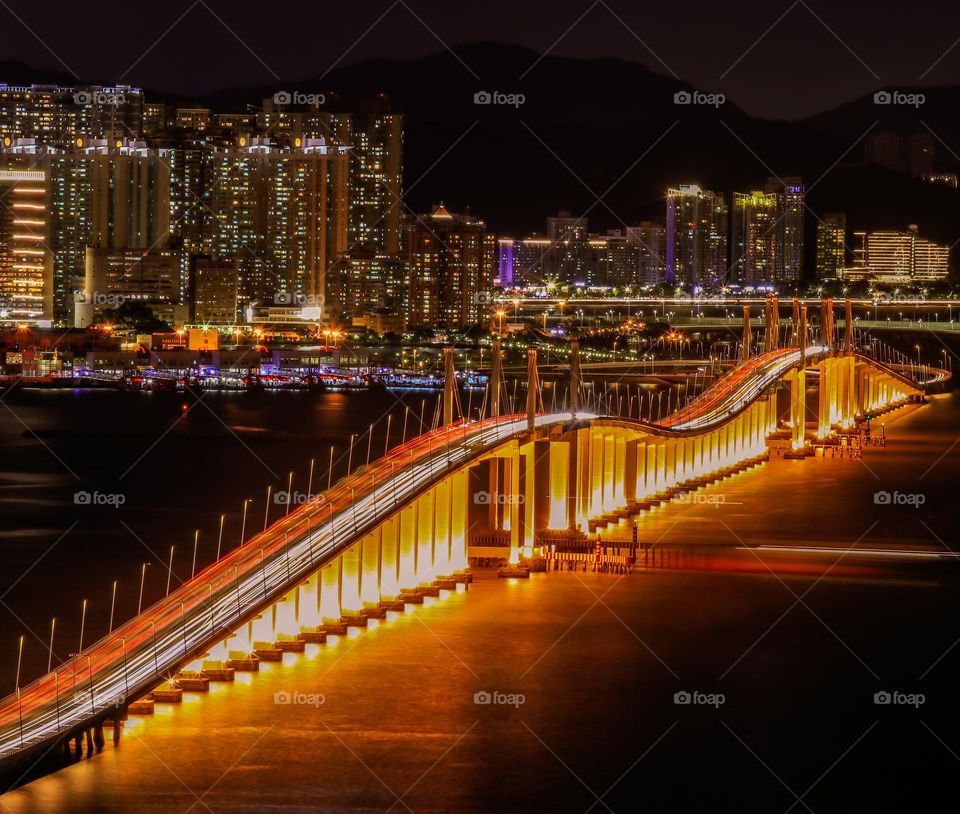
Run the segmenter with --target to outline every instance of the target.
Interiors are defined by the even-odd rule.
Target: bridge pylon
[[[798,369],[794,371],[787,377],[790,384],[791,424],[791,450],[786,453],[786,457],[804,457],[806,418],[806,394],[805,390],[806,380],[807,305],[797,306],[797,299],[794,298],[795,307],[799,311],[796,329],[796,335],[800,351],[800,363]]]
[[[853,350],[853,311],[851,298],[847,296],[845,304],[845,312],[844,353],[851,354]]]
[[[821,344],[828,346],[832,350],[835,344],[834,339],[834,322],[833,299],[828,297],[821,300]]]
[[[765,301],[765,328],[764,351],[769,352],[775,350],[779,347],[779,305],[777,295],[767,294]]]
[[[527,387],[527,419],[529,432],[533,433],[535,429],[535,419],[538,405],[539,387],[539,381],[537,363],[537,350],[534,348],[528,348]]]
[[[749,305],[743,305],[743,322],[742,345],[742,361],[746,361],[750,358],[751,354],[752,339],[750,307]]]
[[[780,344],[779,335],[779,323],[780,319],[779,312],[779,299],[777,295],[773,293],[771,303],[771,324],[769,329],[770,337],[770,345],[769,350],[773,351],[778,349]]]
[[[456,379],[454,365],[453,347],[444,347],[444,379],[443,402],[443,425],[448,425],[453,423],[453,418],[454,406],[456,395]]]
[[[571,413],[575,415],[579,411],[581,382],[580,353],[579,340],[573,340],[571,344],[570,380],[569,385],[569,400]]]
[[[493,340],[490,385],[490,417],[498,417],[501,413],[501,405],[503,380],[501,343],[499,338]]]

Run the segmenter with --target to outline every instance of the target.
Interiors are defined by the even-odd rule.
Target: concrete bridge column
[[[413,503],[399,511],[398,524],[398,589],[414,588],[418,585],[416,559],[417,561],[417,503]]]
[[[298,609],[299,588],[290,592],[273,606],[274,632],[294,635],[299,632]]]
[[[863,370],[864,386],[863,409],[865,413],[870,411],[873,407],[875,399],[875,377],[865,364]]]
[[[337,557],[321,569],[320,576],[320,614],[323,622],[339,622],[341,615],[341,579],[342,557]]]
[[[834,357],[831,361],[831,372],[829,394],[829,418],[831,427],[840,425],[842,418],[842,398],[841,391],[843,376],[843,361]]]
[[[362,607],[360,596],[361,564],[361,554],[362,540],[348,547],[340,556],[342,560],[341,575],[341,612],[356,613],[360,611]]]
[[[462,572],[468,567],[468,544],[467,533],[468,523],[469,475],[465,468],[451,476],[451,512],[450,535],[450,566],[453,572]]]
[[[627,449],[626,437],[618,431],[613,437],[614,455],[612,477],[612,488],[614,508],[619,509],[626,505],[626,491],[627,471],[626,467]]]
[[[320,572],[311,575],[299,588],[298,615],[298,621],[300,628],[319,625],[321,621],[320,606]]]
[[[830,432],[830,394],[832,375],[832,360],[827,359],[818,363],[819,377],[818,402],[818,425],[817,436],[822,439],[828,436]]]
[[[676,439],[669,439],[666,441],[665,472],[665,486],[669,488],[673,486],[677,483],[677,475],[678,443]]]
[[[509,516],[510,544],[510,563],[515,564],[519,561],[521,540],[521,508],[519,498],[520,490],[521,457],[519,444],[514,443],[511,448],[511,453],[507,464],[509,475],[509,483],[506,491],[507,503],[504,508],[505,518]]]
[[[431,584],[435,576],[433,569],[434,533],[434,513],[435,495],[434,490],[430,490],[416,499],[417,511],[416,544],[416,575],[417,585],[427,585]]]
[[[848,378],[847,374],[848,362],[847,357],[840,357],[835,360],[836,364],[836,413],[837,411],[836,423],[840,426],[845,428],[848,413],[847,406],[847,398]]]
[[[866,391],[867,386],[865,365],[855,363],[854,382],[853,394],[854,398],[855,414],[858,416],[863,415],[866,411],[867,396]]]
[[[591,459],[590,454],[590,430],[586,428],[580,428],[576,432],[575,460],[572,467],[575,487],[575,498],[573,502],[571,525],[586,532],[588,528],[588,520],[591,515],[590,506],[592,487],[590,472]]]
[[[589,468],[590,502],[589,514],[592,518],[603,513],[603,462],[604,458],[603,437],[601,433],[591,430],[589,436]]]
[[[660,491],[662,487],[663,447],[663,442],[656,439],[651,439],[647,445],[647,461],[646,490],[648,495],[654,494]]]
[[[677,454],[676,475],[678,483],[684,481],[688,478],[689,466],[688,458],[690,450],[689,438],[679,438],[677,441]]]
[[[565,441],[549,441],[548,446],[547,487],[544,491],[548,507],[547,528],[554,530],[561,530],[569,528],[570,498],[571,444]]]
[[[602,438],[602,456],[601,460],[602,472],[602,510],[604,514],[616,508],[615,491],[615,441],[613,435],[605,434]]]
[[[400,518],[400,514],[394,514],[386,520],[381,529],[380,542],[380,591],[382,599],[392,599],[397,597],[399,593],[399,567],[398,542]]]
[[[635,450],[636,462],[635,477],[634,496],[637,501],[641,500],[648,494],[646,485],[647,469],[648,443],[645,441],[637,441]]]
[[[451,479],[449,477],[438,483],[434,490],[434,543],[433,572],[434,576],[449,576],[453,573],[450,564],[450,531],[451,509]]]
[[[523,526],[522,541],[525,556],[530,556],[535,543],[536,511],[539,502],[537,492],[537,460],[539,451],[544,449],[544,442],[529,442],[521,447],[522,462],[521,460],[522,471],[520,485],[522,498],[520,506]]]
[[[841,428],[848,429],[853,425],[853,417],[856,410],[853,405],[853,392],[854,388],[853,369],[853,356],[845,356],[838,360],[837,385],[837,393],[840,404],[840,412],[839,419]]]
[[[795,450],[804,447],[805,425],[805,372],[802,368],[791,372],[784,378],[788,381],[790,388],[790,419],[792,430],[792,446]]]

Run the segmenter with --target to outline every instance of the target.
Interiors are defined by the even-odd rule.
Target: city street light
[[[217,549],[217,555],[216,559],[219,561],[221,552],[222,540],[225,518],[225,514],[221,514],[219,526]]]
[[[85,621],[88,603],[88,599],[83,599],[82,604],[82,609],[80,633],[79,640],[78,653],[83,650],[83,641],[85,629]]]
[[[141,612],[145,580],[145,572],[149,563],[143,562],[141,568],[141,576],[137,612],[138,616]]]
[[[171,545],[170,550],[168,568],[168,572],[166,588],[165,595],[169,595],[171,582],[172,572],[172,566],[175,548],[175,545]]]
[[[53,617],[51,621],[51,630],[49,646],[47,672],[50,672],[52,665],[53,646],[56,623],[56,617]]]
[[[241,547],[244,543],[245,539],[245,529],[248,506],[252,499],[245,499],[243,505],[243,513],[241,530],[240,541]]]
[[[108,633],[112,633],[114,618],[115,603],[118,584],[118,580],[113,580],[112,594]]]

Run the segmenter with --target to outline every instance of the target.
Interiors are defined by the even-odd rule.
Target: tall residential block
[[[722,285],[727,279],[727,258],[728,206],[723,196],[695,185],[682,185],[667,191],[666,203],[666,282],[690,287]]]
[[[816,231],[816,274],[818,279],[837,279],[847,264],[846,237],[846,215],[842,213],[826,213],[817,224]]]
[[[497,270],[495,235],[487,230],[485,222],[470,215],[450,213],[441,203],[430,214],[419,216],[409,224],[407,232],[407,252],[409,272],[409,298],[408,323],[413,326],[433,326],[463,327],[489,320],[492,307],[492,291]]]

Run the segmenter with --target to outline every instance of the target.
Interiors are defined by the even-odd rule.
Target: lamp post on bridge
[[[170,550],[168,566],[168,571],[165,595],[169,595],[172,575],[172,566],[175,549],[175,545],[171,545]]]
[[[218,535],[217,550],[216,561],[219,561],[221,553],[222,539],[225,520],[225,515],[221,513],[220,519]]]
[[[88,603],[88,599],[83,599],[82,604],[82,610],[80,631],[78,653],[82,652],[83,648],[83,643],[85,628],[85,622]]]
[[[118,584],[118,580],[113,580],[112,593],[108,633],[112,633],[114,618],[114,614],[116,597]]]
[[[266,499],[263,531],[265,532],[268,526],[269,510],[272,491],[272,484],[268,484],[266,494]]]
[[[490,413],[491,417],[500,417],[503,382],[501,343],[499,337],[493,341],[490,381]]]
[[[193,552],[192,559],[191,575],[191,579],[194,577],[196,568],[197,552],[198,546],[199,530],[197,529],[194,534]]]
[[[15,688],[17,700],[19,721],[20,739],[20,745],[23,746],[23,725],[22,706],[20,688],[20,679],[22,658],[25,636],[21,635],[19,640],[18,655],[16,671]]]
[[[50,672],[52,664],[53,646],[56,623],[56,617],[53,617],[51,621],[51,630],[49,647],[47,672]]]
[[[351,475],[352,467],[353,447],[356,436],[356,432],[350,435],[350,442],[348,456],[348,467],[347,476]]]
[[[245,530],[248,507],[251,502],[251,499],[245,499],[243,505],[243,510],[241,530],[240,539],[240,546],[244,545],[245,539]]]
[[[453,421],[453,413],[454,403],[456,396],[456,381],[454,363],[453,348],[448,346],[444,348],[444,386],[442,400],[442,422],[444,426],[450,425]]]
[[[530,433],[534,432],[536,415],[539,384],[537,365],[537,349],[530,347],[528,351],[527,384],[528,384],[527,401],[527,428]]]
[[[139,615],[142,609],[142,604],[145,581],[145,572],[149,563],[145,562],[141,564],[141,576],[137,611],[137,615]]]

